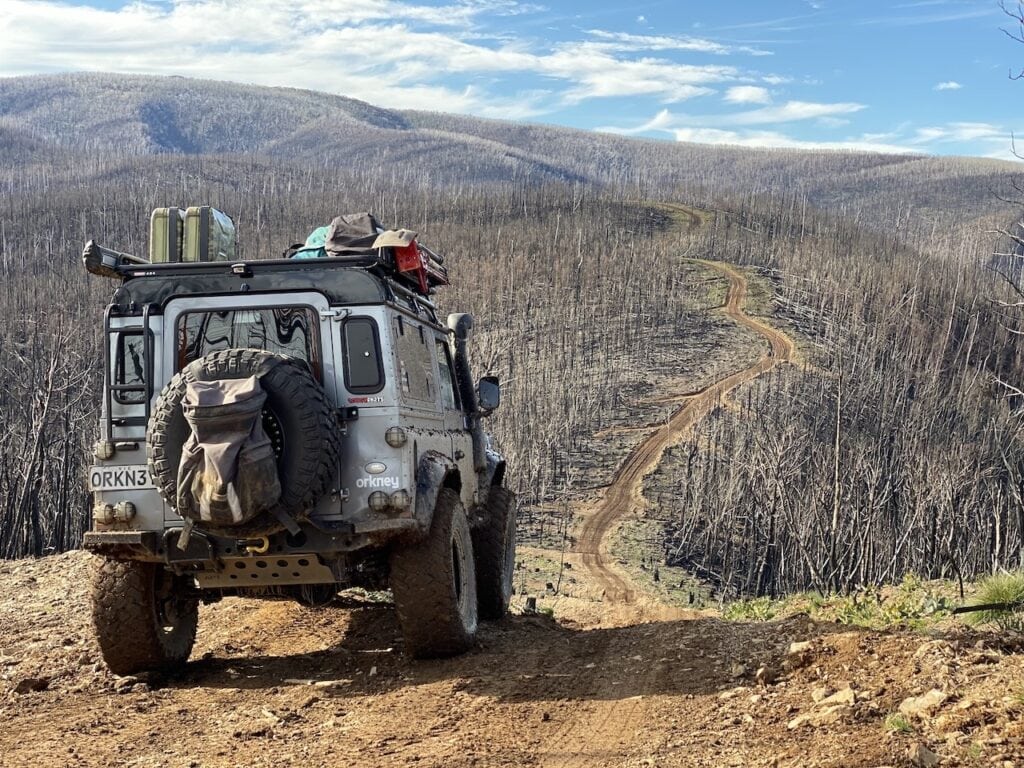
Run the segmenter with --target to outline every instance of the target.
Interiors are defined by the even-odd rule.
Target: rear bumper
[[[84,534],[82,548],[100,554],[128,559],[151,560],[163,560],[158,554],[161,542],[161,532],[155,531],[89,531]]]
[[[114,558],[159,562],[172,566],[188,566],[199,569],[218,568],[218,561],[245,553],[247,544],[258,544],[266,547],[265,551],[280,554],[341,554],[382,547],[394,540],[423,535],[422,526],[413,518],[392,518],[345,524],[337,530],[325,530],[306,523],[302,524],[302,532],[296,540],[283,531],[272,535],[264,542],[260,539],[235,539],[209,535],[198,529],[192,531],[185,550],[177,546],[182,528],[176,527],[161,531],[90,531],[85,534],[82,545],[83,549]]]

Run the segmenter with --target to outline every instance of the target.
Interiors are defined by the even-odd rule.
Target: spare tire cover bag
[[[276,456],[263,427],[262,411],[267,400],[256,375],[243,379],[219,379],[212,381],[188,381],[182,407],[192,432],[183,448],[178,474],[176,507],[181,515],[205,524],[236,525],[250,521],[261,512],[273,510],[281,495]]]
[[[230,349],[212,353],[192,363],[174,376],[159,396],[147,428],[147,454],[150,473],[162,497],[177,513],[178,475],[183,447],[193,432],[183,413],[182,404],[189,382],[257,377],[266,396],[265,408],[280,431],[270,436],[280,450],[276,463],[281,489],[279,509],[292,518],[305,518],[312,507],[326,492],[339,467],[340,437],[334,410],[324,390],[303,361],[255,349]],[[225,528],[232,535],[261,535],[282,528],[281,523],[268,511],[246,523],[229,525],[197,520],[206,529]]]

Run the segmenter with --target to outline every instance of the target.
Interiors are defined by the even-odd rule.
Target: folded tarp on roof
[[[373,215],[368,212],[341,215],[332,220],[327,232],[324,247],[328,256],[340,256],[370,253],[374,248],[375,241],[380,233],[384,231]]]

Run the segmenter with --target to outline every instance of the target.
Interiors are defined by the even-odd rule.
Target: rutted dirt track
[[[729,283],[726,300],[722,309],[731,319],[761,335],[769,343],[769,349],[757,362],[683,398],[684,403],[662,428],[656,429],[633,450],[619,469],[611,485],[587,515],[580,529],[577,548],[592,581],[602,591],[609,602],[632,605],[636,602],[636,592],[629,578],[615,566],[608,552],[609,535],[622,517],[643,506],[642,479],[656,468],[665,449],[676,443],[731,390],[761,375],[780,363],[793,361],[796,347],[788,336],[758,319],[748,316],[743,309],[747,291],[746,279],[733,267],[724,263],[700,261],[704,265],[726,277]]]
[[[1024,689],[1014,694],[1024,676],[1021,648],[994,635],[925,638],[911,633],[875,633],[797,618],[771,623],[725,622],[711,615],[672,610],[643,596],[609,558],[606,540],[621,518],[640,506],[639,485],[666,446],[677,440],[727,392],[795,355],[786,336],[742,312],[746,282],[731,266],[706,264],[730,280],[725,313],[762,335],[771,347],[757,363],[689,396],[669,422],[639,443],[601,498],[584,507],[577,552],[570,556],[579,594],[604,592],[604,600],[560,597],[555,616],[516,616],[482,627],[478,648],[458,659],[416,663],[405,660],[392,606],[348,595],[322,611],[281,603],[229,599],[202,609],[196,650],[182,675],[118,680],[105,671],[89,630],[85,578],[88,555],[77,552],[36,561],[0,562],[0,766],[164,766],[171,767],[286,766],[835,766],[909,765],[908,748],[927,744],[954,766],[978,756],[983,764],[1024,766]],[[925,721],[910,717],[910,733],[886,731],[885,720],[905,699],[933,690],[943,697]],[[787,653],[794,641],[804,642],[797,654]]]
[[[663,604],[642,597],[630,579],[615,563],[609,551],[610,540],[620,520],[644,507],[643,478],[656,468],[665,450],[676,443],[730,391],[766,372],[778,364],[791,361],[795,354],[795,345],[784,333],[746,314],[744,308],[747,291],[747,280],[732,266],[720,262],[699,261],[728,279],[728,290],[722,310],[728,317],[761,335],[768,343],[768,351],[752,365],[722,378],[703,389],[682,398],[683,404],[662,427],[655,429],[627,456],[610,485],[584,515],[575,549],[591,588],[599,590],[603,601],[602,625],[636,625],[645,621],[694,618]],[[638,696],[624,700],[611,698],[592,716],[568,723],[558,739],[560,749],[545,764],[564,766],[616,765],[619,756],[615,747],[628,741],[648,718],[649,698]],[[665,673],[657,664],[649,664],[639,674],[651,682]]]

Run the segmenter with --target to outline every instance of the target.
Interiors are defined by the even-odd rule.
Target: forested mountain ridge
[[[825,151],[765,150],[632,138],[561,127],[435,113],[382,109],[358,100],[325,93],[173,77],[79,73],[0,79],[0,157],[12,164],[23,164],[60,150],[110,152],[120,155],[176,154],[197,155],[255,154],[278,163],[346,167],[357,174],[382,172],[397,178],[427,179],[436,185],[498,183],[519,179],[532,184],[553,181],[587,182],[633,189],[635,195],[655,199],[671,193],[705,205],[724,190],[743,194],[787,193],[797,188],[810,205],[876,219],[882,227],[898,223],[891,218],[902,213],[881,200],[897,189],[928,213],[958,209],[960,221],[973,221],[993,211],[993,193],[1006,195],[1015,164],[993,160]]]

